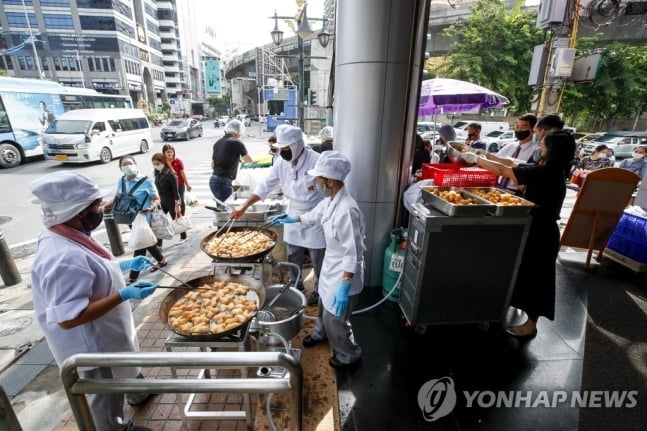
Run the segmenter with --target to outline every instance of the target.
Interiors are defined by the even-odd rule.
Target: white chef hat
[[[45,175],[33,181],[29,185],[30,190],[41,202],[43,223],[48,227],[68,221],[87,208],[96,200],[110,194],[110,190],[102,190],[90,179],[83,175],[72,171],[61,171]]]
[[[298,127],[287,124],[282,124],[277,126],[275,131],[276,139],[276,143],[272,145],[275,148],[282,149],[289,146],[291,150],[293,157],[298,157],[301,153],[304,147],[304,135],[301,129]]]
[[[328,126],[322,128],[319,132],[318,137],[321,139],[333,139],[333,127],[329,126]]]
[[[351,169],[351,163],[344,155],[337,151],[325,151],[319,156],[313,169],[308,170],[308,175],[315,177],[318,176],[338,180],[343,182]]]

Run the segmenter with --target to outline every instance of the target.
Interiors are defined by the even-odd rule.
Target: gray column
[[[337,2],[336,24],[335,105],[334,119],[335,129],[335,148],[351,159],[352,169],[346,185],[359,204],[367,220],[366,263],[365,286],[381,286],[383,257],[390,231],[393,227],[399,211],[401,196],[410,175],[420,81],[426,36],[428,6],[424,0],[353,0]]]

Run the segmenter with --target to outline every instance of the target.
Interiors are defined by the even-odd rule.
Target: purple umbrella
[[[510,102],[507,98],[486,88],[467,82],[458,80],[442,78],[434,78],[422,82],[418,116],[444,114],[449,114],[473,111],[478,111],[482,109],[502,107]]]

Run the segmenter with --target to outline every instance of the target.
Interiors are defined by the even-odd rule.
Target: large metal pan
[[[208,250],[207,245],[211,240],[219,237],[224,234],[224,232],[218,233],[217,231],[213,232],[202,239],[200,246],[203,251],[215,261],[227,263],[244,263],[255,262],[261,260],[269,253],[270,253],[276,244],[277,238],[277,234],[270,229],[252,226],[235,226],[228,231],[232,232],[249,231],[254,231],[265,234],[273,240],[274,245],[265,250],[247,256],[237,257],[230,257],[211,254]]]
[[[175,303],[186,294],[191,291],[183,286],[174,289],[165,297],[161,304],[159,311],[159,316],[161,321],[168,326],[171,331],[188,339],[198,341],[211,341],[218,340],[237,333],[246,331],[250,323],[253,318],[227,331],[216,334],[190,333],[185,333],[177,330],[170,325],[169,320],[169,312]],[[210,284],[220,281],[228,281],[242,284],[250,287],[247,297],[256,301],[258,309],[262,308],[266,299],[266,295],[265,288],[261,281],[247,275],[217,274],[198,278],[185,282],[189,285],[197,289],[204,284]]]

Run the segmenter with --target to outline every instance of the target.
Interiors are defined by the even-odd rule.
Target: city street
[[[33,252],[35,241],[42,227],[40,207],[28,188],[30,182],[42,175],[60,170],[75,170],[91,178],[102,188],[114,190],[121,175],[118,166],[118,158],[107,164],[92,163],[88,164],[65,164],[40,160],[32,161],[15,168],[0,171],[0,188],[3,192],[3,204],[0,210],[0,230],[5,234],[5,240],[10,248],[13,256],[17,258]],[[177,156],[184,162],[188,179],[201,202],[205,203],[211,201],[212,196],[208,184],[211,173],[210,166],[211,149],[214,142],[223,135],[223,127],[215,128],[212,121],[203,121],[204,135],[200,138],[194,138],[189,141],[166,141],[175,147]],[[269,134],[260,130],[259,123],[253,123],[246,131],[243,141],[252,157],[261,157],[267,154],[266,138]],[[164,143],[160,137],[160,127],[152,127],[154,144],[148,153],[134,155],[141,170],[152,177],[151,155],[160,151]],[[102,228],[96,233],[101,235]]]

